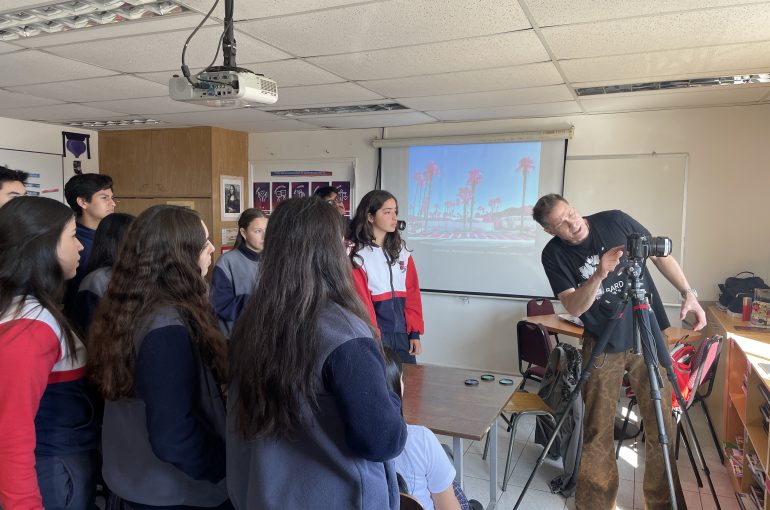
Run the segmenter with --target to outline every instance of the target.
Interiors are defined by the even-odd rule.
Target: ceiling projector
[[[174,100],[214,107],[242,107],[263,104],[275,104],[278,98],[276,81],[243,68],[221,67],[212,67],[196,75],[197,81],[193,84],[185,77],[173,76],[169,82],[169,96]]]

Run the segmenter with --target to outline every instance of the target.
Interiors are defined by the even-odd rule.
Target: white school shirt
[[[407,424],[408,435],[405,447],[400,455],[395,459],[396,471],[403,477],[407,484],[411,495],[419,501],[425,510],[434,510],[434,505],[430,494],[443,492],[450,487],[455,477],[455,468],[433,432],[423,426]]]

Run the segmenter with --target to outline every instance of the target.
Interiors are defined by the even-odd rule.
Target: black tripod
[[[630,299],[632,303],[634,330],[634,352],[643,356],[648,372],[650,391],[650,398],[654,406],[657,426],[659,433],[658,439],[662,450],[672,509],[677,510],[677,503],[668,446],[669,440],[664,423],[660,389],[664,386],[658,367],[659,362],[664,368],[673,388],[695,447],[701,469],[707,479],[717,510],[721,509],[702,450],[676,379],[667,346],[642,284],[643,267],[639,263],[639,259],[631,259],[631,265],[622,270],[626,272],[626,283],[623,297],[614,310],[603,333],[594,346],[590,358],[582,371],[581,376],[570,396],[569,403],[564,409],[570,409],[582,390],[600,356],[604,351]],[[543,463],[545,458],[569,413],[564,412],[556,424],[553,432],[536,463],[515,504],[514,510],[519,507],[537,471]]]

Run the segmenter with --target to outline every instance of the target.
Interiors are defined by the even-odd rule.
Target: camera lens
[[[665,257],[670,255],[672,251],[672,239],[665,237],[652,237],[650,240],[650,256],[661,257]]]

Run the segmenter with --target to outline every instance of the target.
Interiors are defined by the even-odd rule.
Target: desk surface
[[[583,328],[561,318],[556,314],[550,314],[538,316],[529,316],[522,319],[543,325],[548,330],[552,332],[580,338],[583,336]],[[683,339],[691,342],[697,340],[703,336],[701,332],[678,327],[668,327],[663,332],[667,339],[668,343],[672,345]]]
[[[414,365],[404,364],[404,388],[403,409],[406,422],[425,426],[435,433],[479,441],[481,439],[502,411],[515,390],[517,385],[505,386],[497,382],[503,377],[512,379],[512,376],[495,374],[495,381],[483,381],[479,377],[486,372],[435,365]],[[479,386],[465,386],[464,381],[470,378],[479,379]]]

